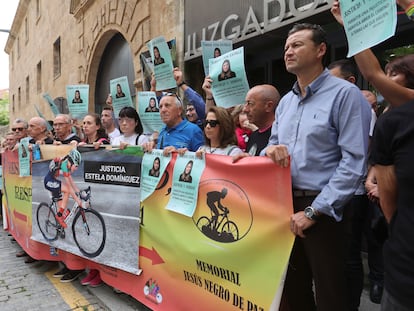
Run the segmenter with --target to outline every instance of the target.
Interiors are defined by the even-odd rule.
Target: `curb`
[[[124,293],[116,293],[112,287],[105,284],[101,286],[92,288],[88,286],[87,289],[89,293],[95,296],[97,300],[101,303],[106,310],[113,311],[120,311],[118,310],[127,311],[151,311],[151,309],[147,307],[135,299],[128,295]]]

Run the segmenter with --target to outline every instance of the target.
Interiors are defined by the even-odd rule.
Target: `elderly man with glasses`
[[[62,144],[79,143],[81,140],[76,134],[72,132],[72,125],[70,116],[66,114],[58,114],[55,118],[53,122],[53,126],[56,140],[55,139],[55,144],[59,145]]]
[[[23,119],[18,118],[17,120],[16,118],[12,124],[11,129],[15,134],[15,136],[18,142],[23,138],[27,137],[28,135],[28,122]]]

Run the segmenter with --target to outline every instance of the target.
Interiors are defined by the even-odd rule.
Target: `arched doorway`
[[[105,47],[99,62],[96,78],[95,97],[95,112],[100,113],[104,104],[108,94],[109,94],[110,80],[124,76],[128,77],[129,86],[132,98],[135,101],[136,92],[133,83],[135,79],[133,61],[131,51],[129,44],[120,33],[116,33],[108,42]]]

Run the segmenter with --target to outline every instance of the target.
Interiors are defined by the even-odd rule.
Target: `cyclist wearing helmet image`
[[[228,191],[227,188],[222,188],[221,192],[217,191],[211,191],[207,193],[207,204],[209,208],[210,208],[214,215],[212,217],[212,223],[214,223],[214,227],[216,224],[218,219],[219,213],[218,209],[219,209],[224,212],[229,210],[224,206],[222,205],[220,201],[226,197]],[[216,205],[215,203],[217,203],[217,207]]]
[[[76,201],[79,206],[82,206],[82,199],[75,194],[80,192],[71,175],[78,167],[81,162],[81,155],[77,149],[72,149],[66,156],[52,160],[49,166],[49,171],[44,180],[44,185],[47,190],[51,191],[53,200],[57,201],[59,209],[56,218],[62,227],[66,229],[67,225],[64,221],[70,211],[66,209],[69,198],[69,195]],[[63,180],[58,179],[59,175],[63,175]]]

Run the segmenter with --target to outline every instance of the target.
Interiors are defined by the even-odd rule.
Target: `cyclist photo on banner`
[[[139,208],[140,196],[140,170],[138,171],[142,156],[131,154],[127,151],[101,148],[97,151],[93,147],[82,146],[75,148],[71,145],[44,145],[42,151],[42,160],[33,162],[32,169],[32,187],[33,191],[32,210],[32,216],[33,222],[31,239],[56,249],[56,253],[60,256],[60,249],[65,263],[69,264],[75,260],[79,266],[79,256],[85,259],[94,258],[94,262],[135,274],[140,273],[138,263],[139,226],[135,225],[139,222],[140,212]],[[54,255],[48,251],[46,256]],[[160,170],[160,179],[163,174]]]
[[[100,213],[92,208],[90,203],[91,195],[91,186],[80,191],[72,176],[81,164],[81,154],[75,147],[67,155],[55,158],[49,163],[48,172],[44,178],[44,187],[51,192],[52,198],[51,203],[42,202],[37,206],[36,217],[40,232],[48,242],[56,241],[58,238],[65,239],[65,228],[72,223],[73,240],[83,255],[90,258],[100,255],[104,248],[106,240],[106,228],[104,219]],[[69,197],[73,197],[74,203],[72,207],[68,208]],[[62,175],[64,179],[58,179]]]
[[[75,194],[80,193],[80,192],[71,175],[78,167],[81,162],[81,155],[79,151],[74,148],[65,156],[61,158],[57,158],[52,160],[49,166],[49,170],[44,179],[44,185],[47,190],[51,191],[52,197],[58,204],[59,209],[57,213],[56,218],[61,226],[66,229],[67,225],[64,220],[70,212],[67,208],[68,201],[70,196],[74,199],[79,206],[82,206],[82,201],[81,197]],[[58,179],[61,175],[63,176],[63,180]]]

